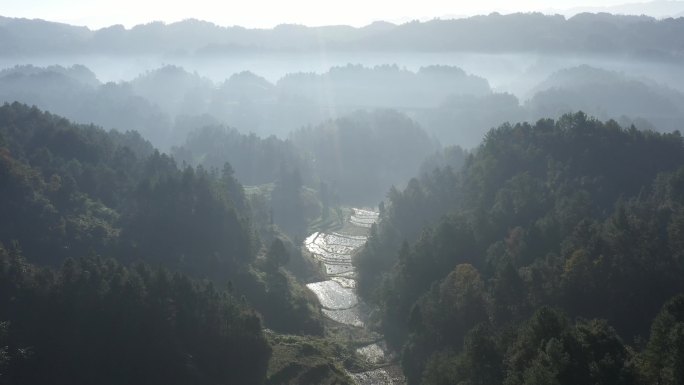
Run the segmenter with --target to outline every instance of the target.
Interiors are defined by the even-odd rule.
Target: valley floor
[[[370,228],[378,219],[378,213],[370,210],[353,208],[342,228],[336,231],[315,232],[304,240],[304,246],[318,262],[327,280],[311,283],[306,286],[314,292],[328,321],[326,327],[326,334],[338,339],[346,337],[347,343],[356,347],[356,354],[361,357],[368,370],[353,371],[353,368],[348,370],[349,376],[359,385],[399,385],[405,383],[400,367],[396,363],[397,357],[388,350],[383,340],[383,336],[367,328],[369,310],[356,294],[356,272],[351,260],[353,252],[365,244]]]

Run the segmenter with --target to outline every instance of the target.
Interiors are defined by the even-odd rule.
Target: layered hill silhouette
[[[460,19],[419,21],[396,25],[385,22],[377,22],[361,28],[346,26],[309,27],[298,25],[280,25],[272,29],[249,29],[237,26],[223,27],[209,22],[192,19],[169,24],[154,22],[127,29],[120,25],[94,30],[83,27],[45,21],[0,17],[0,49],[7,55],[26,55],[90,53],[142,54],[147,53],[188,54],[223,54],[248,51],[319,51],[323,50],[356,51],[401,51],[434,52],[457,51],[492,52],[553,52],[618,53],[680,60],[683,52],[684,22],[683,18],[658,20],[645,16],[625,16],[602,13],[582,13],[569,18],[559,15],[546,15],[535,13],[502,15],[495,13],[488,15]]]

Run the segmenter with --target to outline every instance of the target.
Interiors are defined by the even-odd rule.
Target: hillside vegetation
[[[391,190],[379,225],[355,261],[359,269],[359,292],[379,308],[377,322],[390,343],[402,352],[403,367],[410,384],[485,383],[598,383],[607,384],[654,383],[674,384],[681,380],[682,296],[676,296],[684,291],[681,245],[684,240],[684,167],[684,147],[680,133],[662,134],[621,127],[612,121],[603,123],[580,113],[558,119],[502,126],[489,132],[484,142],[469,156],[462,169],[439,168],[412,181],[404,191]]]

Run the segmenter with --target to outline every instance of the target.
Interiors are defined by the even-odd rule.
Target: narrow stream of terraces
[[[333,321],[351,328],[365,329],[369,311],[356,295],[356,273],[351,261],[352,252],[365,244],[370,227],[378,220],[378,213],[373,211],[358,209],[353,209],[349,219],[339,231],[330,233],[316,232],[310,235],[304,242],[306,249],[321,263],[328,280],[308,284],[307,287],[315,293],[321,305],[324,315]],[[378,369],[357,373],[349,373],[358,385],[383,385],[388,384],[395,385],[402,384],[403,380],[396,365],[392,364],[393,359],[388,352],[381,335],[377,335],[376,342],[358,348],[356,352]],[[351,339],[354,334],[350,330],[349,334]]]

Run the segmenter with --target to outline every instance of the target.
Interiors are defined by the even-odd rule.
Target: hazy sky
[[[553,9],[560,10],[576,7],[595,7],[608,6],[630,2],[630,0],[560,0],[547,1],[533,0],[514,1],[508,0],[480,0],[476,1],[442,0],[399,1],[395,0],[338,0],[334,1],[316,0],[199,0],[189,1],[167,0],[0,0],[0,16],[38,18],[97,28],[121,23],[127,27],[156,20],[170,22],[191,18],[206,20],[222,25],[240,25],[248,27],[271,27],[283,23],[294,23],[312,26],[338,24],[361,26],[376,20],[402,22],[417,19],[423,20],[438,17],[460,16],[489,13],[495,11],[502,13]]]

